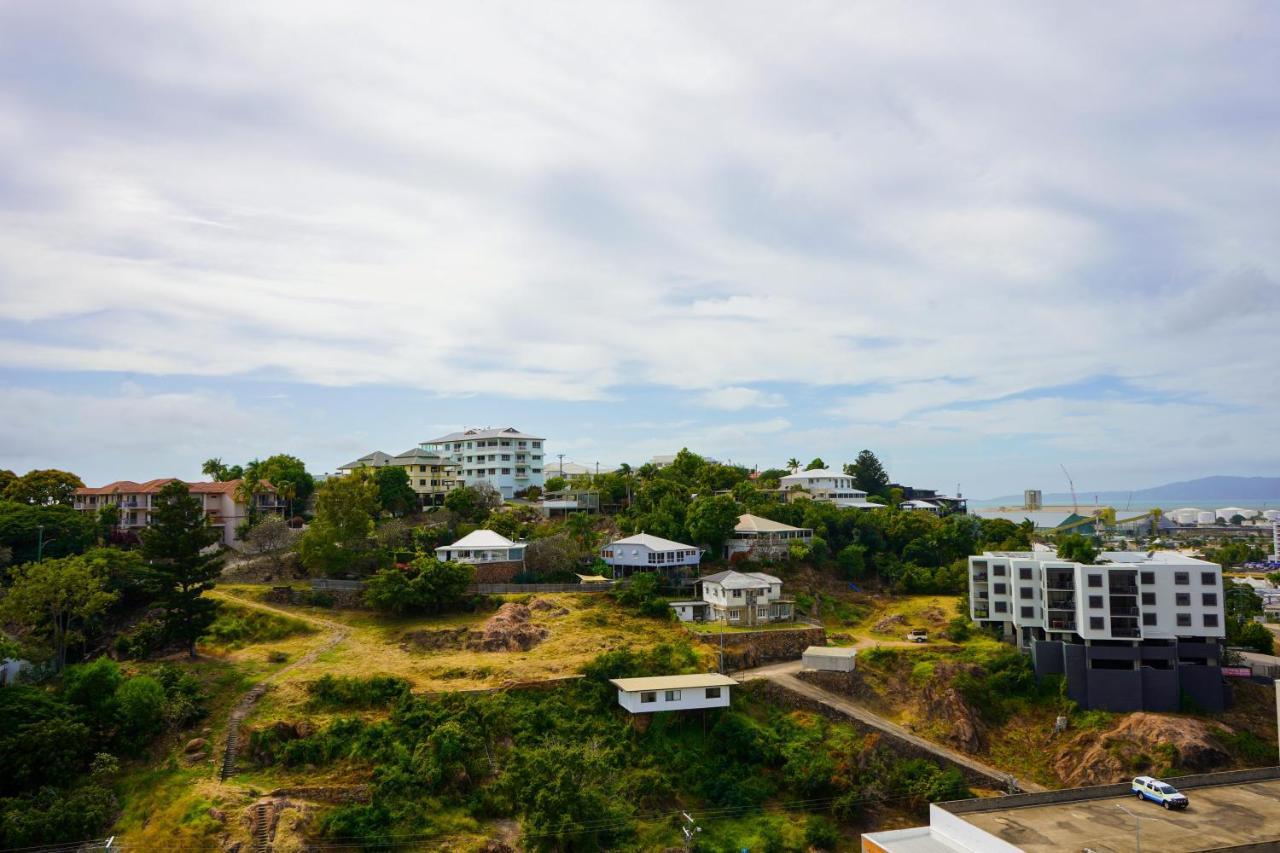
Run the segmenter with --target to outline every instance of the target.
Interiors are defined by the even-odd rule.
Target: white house
[[[792,543],[807,546],[812,542],[813,530],[805,528],[799,528],[750,514],[742,514],[725,548],[726,558],[738,553],[747,554],[749,559],[785,559]]]
[[[828,469],[816,469],[796,472],[780,478],[780,487],[790,499],[795,495],[819,501],[832,503],[843,508],[876,508],[883,505],[866,501],[867,493],[854,487],[854,480],[842,472],[838,472]]]
[[[936,504],[923,500],[916,499],[903,502],[899,504],[899,509],[910,511],[914,510],[930,512],[936,514],[940,512],[940,507]]]
[[[437,547],[435,551],[438,559],[442,561],[452,561],[475,564],[509,562],[523,562],[526,543],[513,541],[491,530],[482,529],[471,532],[451,545]]]
[[[618,688],[618,704],[632,713],[644,713],[726,707],[730,705],[730,689],[739,683],[728,676],[717,673],[612,679],[611,683]]]
[[[694,546],[676,542],[647,534],[641,533],[618,540],[603,547],[600,552],[601,559],[613,569],[613,577],[618,578],[627,577],[634,573],[659,570],[672,574],[686,574],[696,569],[700,563],[701,551]]]
[[[727,570],[700,578],[703,600],[709,608],[708,618],[734,625],[752,625],[783,621],[791,621],[794,617],[794,602],[781,596],[782,581],[778,578],[764,573]]]
[[[492,429],[472,429],[450,434],[422,443],[422,449],[450,458],[459,465],[460,478],[464,485],[487,483],[495,487],[506,500],[530,486],[544,487],[544,438],[526,434],[512,427]]]
[[[802,654],[802,664],[807,669],[825,671],[852,672],[855,667],[856,650],[852,647],[809,646]]]

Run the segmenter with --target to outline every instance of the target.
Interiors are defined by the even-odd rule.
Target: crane
[[[1063,464],[1060,463],[1060,466],[1068,480],[1073,502],[1073,512],[1078,513],[1078,502],[1073,481],[1069,473]]]

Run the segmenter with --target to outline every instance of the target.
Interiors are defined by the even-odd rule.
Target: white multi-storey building
[[[422,449],[449,457],[460,466],[460,479],[466,486],[487,483],[493,486],[507,499],[531,486],[544,487],[544,438],[523,433],[512,427],[491,429],[470,429],[421,443]]]
[[[1066,674],[1069,695],[1083,706],[1113,710],[1177,710],[1184,692],[1205,709],[1220,709],[1224,703],[1220,669],[1222,640],[1225,635],[1221,566],[1174,552],[1103,552],[1094,566],[1063,560],[1050,551],[992,552],[969,558],[970,614],[975,621],[1001,624],[1005,636],[1031,652],[1037,674]]]
[[[843,508],[875,508],[883,505],[867,501],[867,492],[855,488],[853,479],[846,474],[828,469],[816,469],[805,471],[799,471],[780,478],[780,487],[790,500],[793,494],[819,501],[829,502]]]

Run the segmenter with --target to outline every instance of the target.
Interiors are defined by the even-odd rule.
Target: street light
[[[41,562],[42,558],[43,548],[46,542],[51,542],[56,541],[56,537],[45,540],[43,535],[44,525],[37,525],[38,537],[37,558],[37,562]]]
[[[1117,808],[1126,814],[1135,819],[1135,831],[1136,849],[1137,853],[1141,853],[1142,849],[1141,838],[1141,820],[1153,820],[1158,821],[1163,819],[1155,817],[1141,816],[1133,813],[1120,804],[1116,804]]]

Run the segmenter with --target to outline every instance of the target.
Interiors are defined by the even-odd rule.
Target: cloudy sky
[[[53,0],[0,5],[0,468],[69,467],[89,481],[197,474],[200,460],[295,452],[321,472],[375,448],[395,453],[460,426],[509,425],[548,436],[550,451],[583,463],[637,461],[682,447],[763,468],[793,456],[843,462],[870,446],[898,480],[986,497],[1033,487],[1061,491],[1063,463],[1083,488],[1133,488],[1212,473],[1280,475],[1277,339],[1280,311],[1280,12],[1273,3],[380,3]]]

